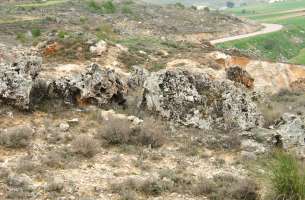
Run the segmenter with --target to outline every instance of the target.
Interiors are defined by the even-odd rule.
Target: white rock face
[[[104,52],[107,50],[107,43],[105,41],[101,40],[94,45],[90,47],[90,52],[95,55],[101,56],[103,53]]]
[[[252,100],[246,89],[241,86],[237,87],[230,80],[214,80],[205,73],[193,73],[186,70],[176,69],[164,70],[151,74],[146,80],[144,84],[144,90],[142,106],[153,112],[156,112],[165,118],[186,126],[192,126],[204,129],[210,129],[214,127],[224,128],[228,128],[232,127],[239,128],[244,130],[253,128],[262,125],[263,121],[261,114],[258,111],[256,105]]]
[[[56,97],[64,99],[68,103],[79,103],[99,105],[99,106],[104,105],[115,102],[115,103],[122,104],[126,101],[124,97],[127,92],[127,83],[121,79],[121,78],[114,70],[106,69],[102,69],[98,64],[92,64],[87,67],[85,71],[80,74],[71,76],[67,75],[56,80],[53,80],[49,86],[49,93],[48,95],[52,98],[56,98]]]
[[[68,123],[64,122],[62,123],[60,123],[59,127],[61,131],[68,131],[70,127],[70,125]]]
[[[282,119],[279,125],[278,124],[277,132],[280,136],[283,147],[287,149],[294,148],[298,148],[299,154],[303,152],[305,157],[305,120],[304,116],[299,116],[292,114],[287,113],[282,116]]]
[[[0,50],[0,54],[4,55],[0,57],[0,103],[8,104],[16,107],[25,110],[30,108],[32,99],[31,95],[36,95],[34,91],[36,87],[36,77],[39,72],[41,68],[42,61],[41,57],[37,56],[33,51],[20,48],[21,49],[6,49],[5,50],[3,46]],[[2,61],[1,57],[4,58]]]

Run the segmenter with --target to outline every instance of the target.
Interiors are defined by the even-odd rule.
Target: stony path
[[[240,35],[234,36],[223,38],[218,39],[210,41],[213,45],[230,41],[238,40],[241,39],[256,36],[279,31],[283,29],[283,26],[278,24],[269,24],[263,23],[265,24],[261,24],[265,27],[262,30],[255,32],[247,34]]]

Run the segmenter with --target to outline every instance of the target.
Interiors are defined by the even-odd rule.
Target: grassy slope
[[[262,58],[274,61],[287,61],[292,63],[301,64],[305,64],[305,17],[303,16],[299,17],[295,17],[287,19],[277,19],[277,17],[281,17],[287,14],[278,14],[278,12],[285,11],[292,9],[298,9],[305,8],[305,0],[298,1],[291,1],[283,3],[269,4],[260,5],[242,8],[232,9],[231,11],[242,16],[241,9],[255,10],[255,14],[251,15],[243,15],[256,20],[281,24],[285,26],[284,30],[274,33],[244,39],[236,41],[229,42],[222,44],[217,45],[222,48],[230,48],[235,47],[244,50],[251,50],[257,52]],[[270,13],[266,15],[260,16],[257,14],[265,14]]]

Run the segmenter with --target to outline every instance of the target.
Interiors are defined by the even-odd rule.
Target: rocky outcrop
[[[49,86],[49,96],[52,98],[63,98],[67,103],[80,104],[92,104],[100,106],[103,106],[114,102],[120,104],[125,104],[125,99],[124,97],[127,92],[127,85],[114,70],[106,69],[101,69],[99,65],[95,64],[91,64],[85,71],[78,75],[70,76],[66,76],[53,81]]]
[[[31,95],[35,94],[35,89],[37,89],[37,82],[36,78],[41,68],[42,59],[33,52],[21,49],[15,49],[11,50],[7,50],[6,55],[2,54],[2,59],[0,65],[0,103],[3,103],[11,105],[21,109],[29,109],[31,106],[31,102],[33,99]]]
[[[132,68],[133,68],[132,74],[130,75],[128,81],[128,85],[129,87],[134,89],[140,87],[142,87],[146,79],[149,75],[149,73],[145,68],[137,66],[133,66]]]
[[[247,87],[248,88],[252,89],[254,86],[254,79],[250,76],[248,72],[247,72],[241,68],[237,66],[233,67],[231,67],[226,70],[228,79],[238,83],[240,83]]]
[[[276,127],[276,131],[277,133],[276,137],[278,141],[278,143],[286,149],[296,149],[298,153],[303,155],[305,158],[305,118],[304,116],[285,113],[281,118]]]
[[[297,92],[304,92],[305,90],[305,78],[300,78],[290,84],[291,90]]]
[[[47,70],[41,71],[42,58],[38,56],[34,51],[20,48],[16,49],[10,49],[0,46],[0,103],[11,105],[20,109],[29,110],[35,105],[41,102],[44,97],[65,99],[65,102],[76,104],[93,104],[101,106],[115,102],[121,104],[125,102],[124,96],[127,92],[127,83],[121,79],[119,75],[113,70],[101,68],[99,65],[93,64],[87,67],[82,68],[78,73],[59,73],[60,69],[53,70],[53,75],[48,76]]]
[[[214,51],[216,52],[209,53],[208,58],[216,61],[220,65],[222,66],[224,70],[233,66],[238,66],[245,71],[255,80],[253,83],[254,90],[258,92],[262,92],[270,94],[275,94],[283,90],[295,90],[300,91],[304,90],[304,80],[302,80],[305,76],[305,70],[304,66],[292,64],[271,62],[253,59],[240,56],[233,56],[220,52]]]
[[[95,44],[91,46],[90,47],[89,49],[92,54],[94,55],[101,56],[107,49],[107,43],[105,41],[101,40]]]
[[[163,70],[151,74],[144,83],[144,90],[142,106],[151,111],[159,113],[162,116],[177,123],[188,126],[192,126],[210,130],[212,127],[229,128],[235,127],[245,130],[262,125],[262,116],[257,110],[256,104],[252,100],[250,95],[246,92],[244,87],[236,87],[233,82],[226,80],[213,80],[210,76],[205,73],[193,73],[189,71],[180,69],[175,69],[171,70]]]

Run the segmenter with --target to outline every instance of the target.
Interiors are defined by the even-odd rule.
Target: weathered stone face
[[[247,72],[241,68],[237,66],[233,67],[231,67],[227,69],[227,78],[232,81],[243,84],[246,87],[250,89],[253,89],[254,85],[254,79],[250,76],[248,72]]]
[[[305,78],[300,78],[290,84],[291,90],[297,92],[304,92],[305,90]]]
[[[288,149],[290,148],[297,147],[303,151],[305,157],[305,117],[297,115],[286,113],[281,117],[281,119],[277,125],[277,131],[276,131],[280,138],[279,138],[284,148]]]
[[[93,64],[89,66],[78,74],[64,74],[59,77],[40,77],[42,58],[36,55],[33,51],[25,49],[8,49],[5,52],[1,45],[0,52],[2,56],[0,61],[0,103],[10,105],[23,110],[29,110],[35,105],[41,102],[44,97],[64,99],[67,102],[75,104],[93,104],[101,106],[115,102],[122,105],[125,101],[125,95],[127,92],[127,85],[114,70],[106,69],[102,69],[99,65]]]
[[[109,104],[113,102],[120,104],[122,104],[126,101],[124,97],[127,92],[127,84],[120,79],[119,75],[112,70],[108,69],[101,69],[97,64],[91,64],[82,74],[75,76],[67,76],[53,81],[49,86],[49,95],[51,98],[54,97],[63,98],[66,102],[70,103],[79,104],[93,104],[101,106]]]
[[[162,116],[168,119],[183,125],[197,127],[205,129],[209,129],[213,127],[228,128],[233,127],[243,129],[249,129],[254,127],[261,126],[263,122],[261,114],[257,110],[257,108],[251,97],[243,87],[236,87],[230,80],[214,80],[205,73],[195,74],[185,70],[176,69],[174,70],[164,70],[151,74],[144,83],[144,94],[142,105],[150,111],[158,112]]]
[[[14,106],[18,108],[26,110],[30,108],[31,102],[31,94],[33,94],[33,89],[36,83],[36,77],[39,72],[41,68],[42,59],[29,50],[19,49],[7,49],[0,64],[0,102]]]

